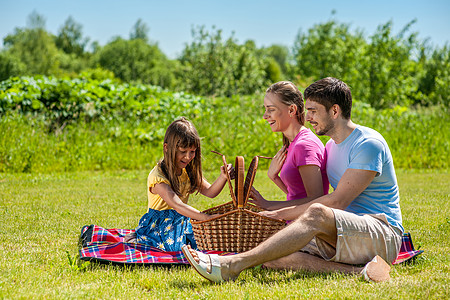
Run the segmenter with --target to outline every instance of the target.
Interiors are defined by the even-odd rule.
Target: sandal
[[[183,245],[181,249],[186,258],[193,268],[202,276],[206,279],[210,280],[212,282],[221,282],[226,281],[222,277],[221,272],[221,268],[219,259],[219,255],[215,254],[210,254],[208,255],[198,251],[196,251],[199,259],[199,263],[197,263],[192,255],[187,245]]]

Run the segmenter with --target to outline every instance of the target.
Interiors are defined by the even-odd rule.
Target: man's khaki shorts
[[[343,263],[359,265],[368,263],[374,256],[379,255],[387,262],[392,263],[397,257],[401,244],[401,237],[402,233],[400,229],[390,225],[389,224],[384,214],[368,214],[360,215],[336,209],[332,209],[334,213],[337,231],[337,243],[335,248],[320,238],[316,237],[306,246],[301,250],[311,254],[320,256],[326,260]]]

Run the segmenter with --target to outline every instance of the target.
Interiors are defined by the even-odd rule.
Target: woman
[[[252,202],[267,210],[274,210],[285,207],[305,203],[328,193],[329,184],[326,172],[325,149],[320,139],[305,126],[305,115],[303,98],[302,94],[294,84],[288,81],[282,81],[274,84],[267,89],[264,101],[265,112],[263,117],[269,124],[273,132],[281,132],[283,136],[283,147],[275,154],[268,171],[268,176],[281,190],[287,194],[287,201],[266,201],[256,189],[252,189]]]

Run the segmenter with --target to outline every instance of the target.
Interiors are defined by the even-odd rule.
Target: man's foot
[[[379,282],[386,281],[390,280],[390,267],[381,257],[377,255],[368,263],[366,265],[362,271],[361,273],[363,277],[366,281],[373,282]]]
[[[182,251],[188,261],[191,265],[200,275],[209,280],[213,282],[220,282],[233,280],[238,277],[232,277],[227,274],[225,264],[222,264],[219,259],[219,255],[215,254],[205,254],[199,251],[194,250],[188,245],[182,246]]]

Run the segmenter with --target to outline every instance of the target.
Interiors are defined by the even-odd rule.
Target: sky
[[[157,43],[160,49],[169,57],[173,59],[180,55],[186,44],[192,42],[191,29],[201,25],[211,31],[213,26],[222,30],[224,39],[230,37],[233,33],[238,42],[242,43],[250,39],[255,41],[258,48],[277,44],[292,47],[299,31],[305,32],[313,26],[333,19],[340,23],[350,24],[351,30],[361,29],[367,37],[374,33],[379,25],[392,21],[395,35],[410,21],[417,19],[411,30],[419,32],[419,38],[423,40],[428,38],[431,45],[440,46],[450,42],[450,0],[378,0],[374,1],[356,0],[323,0],[319,1],[287,0],[225,0],[219,1],[209,0],[126,0],[71,0],[0,0],[0,45],[3,46],[3,39],[17,28],[26,28],[29,15],[34,11],[45,18],[47,31],[56,34],[70,15],[82,27],[83,35],[89,38],[91,42],[96,41],[104,45],[117,36],[128,38],[134,24],[140,19],[149,27],[150,42]]]

